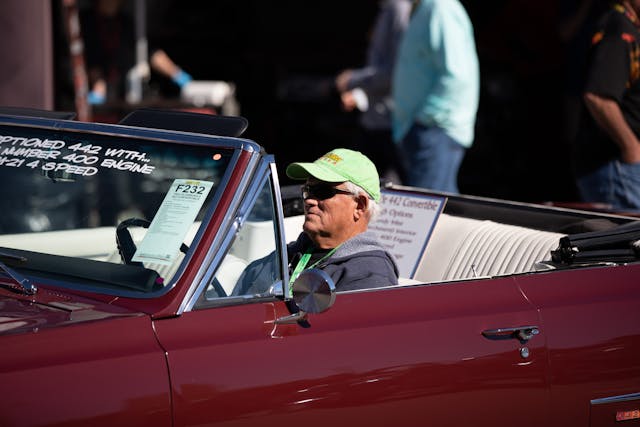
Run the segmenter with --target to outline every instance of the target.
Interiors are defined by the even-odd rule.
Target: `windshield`
[[[0,225],[0,260],[23,274],[31,274],[45,281],[67,282],[99,289],[150,292],[160,289],[170,283],[194,238],[205,215],[212,207],[211,203],[231,160],[234,150],[202,145],[174,144],[119,135],[106,135],[0,125],[0,180],[2,187]]]

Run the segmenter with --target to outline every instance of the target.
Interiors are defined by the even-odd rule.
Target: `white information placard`
[[[176,179],[172,184],[159,209],[152,221],[144,238],[137,248],[132,260],[139,262],[152,262],[167,265],[171,264],[177,257],[180,247],[184,240],[213,185],[213,182],[187,179]]]
[[[401,277],[413,278],[438,218],[444,207],[446,201],[446,197],[412,194],[391,190],[382,190],[381,203],[381,212],[377,219],[369,225],[369,230],[376,235],[379,240],[396,259],[400,272]]]

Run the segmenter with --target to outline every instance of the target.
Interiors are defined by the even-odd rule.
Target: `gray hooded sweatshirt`
[[[372,233],[366,232],[357,235],[341,244],[331,255],[314,266],[324,271],[333,279],[337,291],[342,291],[398,285],[398,268],[394,258],[378,241]],[[295,267],[298,259],[307,249],[311,245],[311,241],[305,233],[301,233],[296,241],[289,244],[287,249],[290,263],[290,271]]]
[[[398,285],[398,269],[395,259],[378,241],[372,233],[364,232],[353,237],[342,244],[329,256],[312,266],[324,271],[332,278],[338,292],[342,291],[373,288]],[[245,270],[240,277],[232,295],[242,295],[266,292],[276,279],[277,271],[277,265],[276,252],[272,253],[251,263]],[[287,245],[290,272],[295,268],[299,259],[307,250],[312,243],[306,233],[301,233],[296,241],[292,242]]]

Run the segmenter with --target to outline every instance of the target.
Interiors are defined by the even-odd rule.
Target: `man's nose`
[[[304,207],[306,208],[312,206],[317,206],[318,204],[318,200],[312,196],[305,198],[304,201]]]

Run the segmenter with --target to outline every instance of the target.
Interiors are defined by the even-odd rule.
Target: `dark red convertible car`
[[[393,187],[385,190],[387,217],[375,226],[405,264],[400,286],[336,293],[330,279],[320,270],[308,270],[290,288],[284,245],[301,231],[295,201],[282,196],[274,161],[257,143],[238,137],[246,125],[243,119],[157,111],[136,111],[117,125],[75,122],[64,115],[5,110],[0,121],[0,426],[395,426],[628,426],[640,424],[640,221],[632,217],[443,194],[415,188]],[[243,271],[249,263],[266,255],[275,258],[266,293],[240,294]]]

